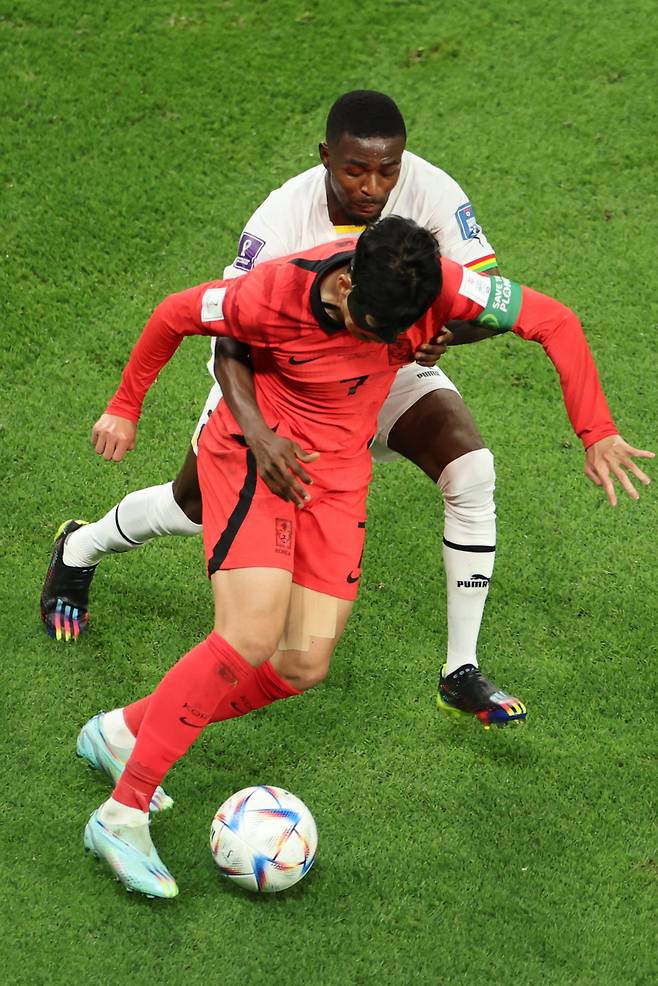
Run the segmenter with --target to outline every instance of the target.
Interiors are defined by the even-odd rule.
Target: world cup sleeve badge
[[[478,225],[473,207],[470,202],[466,202],[457,209],[455,215],[463,241],[477,237],[482,228]]]
[[[244,271],[248,271],[252,269],[256,259],[265,245],[265,241],[246,230],[241,236],[239,243],[237,256],[234,261],[234,266],[239,269]]]

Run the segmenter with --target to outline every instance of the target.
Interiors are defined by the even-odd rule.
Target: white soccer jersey
[[[289,180],[270,194],[248,221],[240,238],[237,257],[224,271],[224,278],[239,276],[262,262],[307,249],[362,229],[358,226],[334,226],[329,218],[326,195],[324,165],[319,165]],[[476,221],[473,208],[459,184],[445,172],[406,150],[402,157],[400,176],[382,212],[383,217],[393,214],[412,219],[435,234],[442,255],[477,271],[484,271],[497,265],[494,250]]]
[[[241,276],[262,262],[295,253],[362,230],[365,226],[334,226],[328,215],[324,165],[318,165],[289,180],[270,194],[249,219],[240,238],[237,257],[224,271],[223,278]],[[479,273],[497,266],[494,250],[476,220],[472,205],[458,183],[445,172],[412,153],[404,151],[399,178],[382,212],[382,217],[393,214],[412,219],[435,234],[442,255]],[[387,445],[389,433],[401,415],[425,394],[438,389],[458,390],[439,367],[424,368],[412,363],[400,368],[379,417],[378,428],[371,450],[375,459],[385,461],[399,457]],[[196,451],[198,435],[221,397],[221,390],[216,381],[204,407],[192,439]],[[208,369],[214,380],[214,338]]]

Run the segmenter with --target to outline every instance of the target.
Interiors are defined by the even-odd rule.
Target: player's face
[[[351,336],[361,341],[382,343],[382,341],[374,331],[363,329],[359,326],[348,316],[345,321],[345,327]]]
[[[330,146],[324,143],[320,145],[321,160],[327,170],[327,196],[330,219],[334,225],[366,225],[377,221],[398,179],[405,142],[404,137],[386,138],[381,137],[359,138],[344,133],[338,141]]]
[[[350,275],[347,272],[338,276],[337,287],[337,304],[340,314],[341,320],[344,324],[346,330],[355,338],[361,341],[382,343],[380,337],[371,329],[366,326],[362,327],[355,322],[351,314],[347,301],[350,292],[352,288]]]

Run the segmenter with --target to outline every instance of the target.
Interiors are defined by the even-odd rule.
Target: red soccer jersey
[[[198,334],[230,336],[251,346],[257,401],[268,424],[306,449],[322,452],[312,471],[330,471],[337,490],[368,480],[371,467],[366,445],[376,430],[377,416],[399,366],[412,360],[416,347],[431,338],[450,319],[471,320],[488,311],[487,300],[492,281],[442,258],[443,287],[427,314],[391,345],[356,340],[327,314],[320,298],[320,283],[327,273],[351,260],[357,238],[327,243],[301,254],[264,263],[241,279],[209,282],[168,297],[157,307],[131,355],[118,390],[106,411],[137,421],[147,389],[186,335]],[[556,301],[514,285],[522,305],[513,327],[524,337],[540,340],[560,372],[566,405],[577,433],[598,437],[615,432],[577,316]],[[240,430],[223,399],[206,427],[205,442],[220,430],[230,434]]]

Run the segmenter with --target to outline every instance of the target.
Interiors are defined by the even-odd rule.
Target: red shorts
[[[254,454],[237,439],[226,437],[218,450],[215,440],[211,451],[202,440],[198,455],[198,470],[203,503],[203,536],[209,576],[219,570],[258,567],[280,568],[291,572],[296,584],[346,600],[353,600],[357,597],[365,535],[367,485],[360,484],[357,490],[339,491],[326,489],[315,479],[309,490],[312,500],[301,509],[275,495],[257,474]]]

